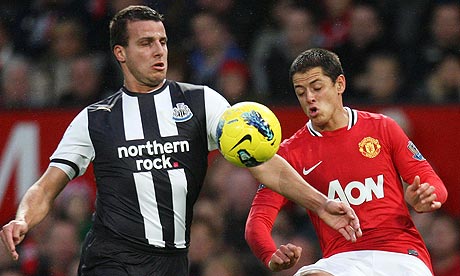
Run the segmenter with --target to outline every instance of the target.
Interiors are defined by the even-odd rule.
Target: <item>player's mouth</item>
[[[319,113],[319,109],[316,107],[310,107],[309,109],[309,113],[310,117],[316,117]]]
[[[165,63],[163,62],[157,62],[153,64],[152,67],[154,69],[158,71],[164,71],[166,66],[165,67]]]

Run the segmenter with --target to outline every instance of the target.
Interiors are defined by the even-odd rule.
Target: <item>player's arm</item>
[[[16,218],[4,226],[0,232],[1,239],[13,259],[17,260],[19,256],[16,250],[16,246],[24,239],[26,233],[44,219],[51,209],[56,197],[69,181],[68,176],[61,169],[54,167],[49,167],[39,180],[30,187],[25,194],[20,203],[17,211]]]
[[[316,212],[318,210],[325,205],[326,201],[328,200],[326,196],[322,194],[306,182],[304,180],[284,158],[276,154],[276,155],[266,162],[258,166],[248,168],[249,170],[256,179],[272,190],[282,195],[306,208]]]
[[[252,174],[259,182],[264,183],[267,187],[306,208],[314,212],[332,228],[339,231],[347,240],[356,241],[356,238],[362,235],[359,223],[359,220],[351,207],[341,202],[330,200],[316,189],[307,183],[287,161],[277,154],[268,161],[260,165],[249,169]]]
[[[88,113],[86,107],[77,115],[66,130],[57,148],[50,159],[50,164],[48,168],[38,181],[33,184],[27,191],[20,203],[17,211],[16,218],[3,227],[0,235],[4,244],[14,260],[19,258],[16,247],[24,238],[26,233],[44,219],[51,209],[57,196],[70,180],[83,174],[86,170],[95,153],[88,131]]]
[[[271,235],[272,229],[280,208],[275,206],[280,201],[276,199],[282,198],[280,194],[274,195],[274,192],[271,193],[274,196],[271,196],[269,191],[264,190],[262,193],[258,191],[254,198],[246,223],[245,232],[245,238],[251,250],[257,258],[263,262],[268,268],[268,264],[272,255],[276,250],[276,245]]]
[[[405,199],[407,203],[413,207],[416,212],[427,212],[439,209],[446,200],[448,195],[447,190],[443,182],[428,162],[414,144],[394,120],[388,118],[387,123],[387,128],[388,138],[391,142],[392,148],[392,157],[405,186]]]
[[[263,263],[272,271],[279,271],[290,268],[296,264],[300,257],[302,248],[291,244],[282,245],[277,249],[274,241],[271,235],[272,229],[277,216],[282,207],[288,202],[287,199],[267,188],[260,188],[254,198],[248,217],[245,229],[245,238],[251,250],[258,259]]]
[[[441,208],[442,204],[438,199],[435,186],[431,185],[427,182],[421,183],[420,176],[416,175],[413,182],[411,185],[405,184],[405,200],[416,212],[420,213],[427,212],[431,212]]]

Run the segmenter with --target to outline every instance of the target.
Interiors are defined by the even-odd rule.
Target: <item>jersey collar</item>
[[[344,107],[348,114],[348,121],[347,130],[349,130],[356,124],[358,119],[357,112],[357,111],[348,107]],[[307,123],[307,128],[310,133],[312,136],[323,137],[323,136],[321,133],[321,132],[314,130],[314,129],[310,119]]]
[[[165,79],[164,79],[161,87],[157,88],[145,93],[133,92],[129,90],[123,85],[122,87],[122,91],[131,96],[141,96],[147,94],[152,94],[152,93],[156,94],[162,91],[166,88],[167,84],[167,80]]]

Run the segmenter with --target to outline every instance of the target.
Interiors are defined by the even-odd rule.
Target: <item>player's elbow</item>
[[[435,189],[434,193],[436,194],[436,201],[438,201],[442,204],[444,204],[447,200],[448,196],[448,192],[444,184],[440,184],[442,185],[434,185]]]
[[[269,232],[266,228],[264,223],[261,220],[261,218],[251,212],[250,213],[246,222],[245,228],[244,237],[248,245],[251,247],[254,245],[261,236],[265,236]]]
[[[247,243],[250,245],[255,233],[253,226],[253,220],[250,218],[249,217],[246,223],[244,234],[244,237]]]

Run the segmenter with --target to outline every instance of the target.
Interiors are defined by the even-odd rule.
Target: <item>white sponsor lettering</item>
[[[135,160],[137,170],[139,171],[157,169],[168,169],[175,168],[171,162],[171,157],[165,154],[170,154],[182,152],[188,152],[190,148],[189,141],[180,141],[160,143],[156,141],[148,141],[144,144],[118,147],[118,156],[121,160],[121,158],[135,157],[143,156],[148,157],[157,155],[159,157]]]
[[[384,198],[384,180],[383,175],[377,175],[377,182],[371,177],[365,179],[364,183],[357,181],[352,181],[347,184],[343,190],[339,180],[334,180],[330,182],[329,187],[328,194],[328,198],[333,199],[338,199],[343,202],[347,202],[352,205],[359,205],[365,202],[371,201],[373,198],[373,194],[377,199]],[[353,189],[357,189],[358,193],[352,193]]]
[[[134,145],[127,147],[124,146],[118,147],[118,157],[121,158],[141,156],[150,156],[167,153],[168,154],[180,152],[185,152],[189,151],[189,145],[188,141],[180,141],[161,143],[157,143],[157,141],[148,141],[144,144],[138,145]]]
[[[146,170],[152,170],[153,168],[158,169],[169,168],[173,168],[173,167],[170,161],[171,157],[167,157],[164,155],[162,155],[161,158],[149,159],[140,160],[136,160],[136,166],[139,171],[143,169]]]

